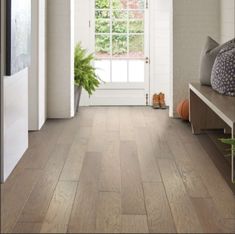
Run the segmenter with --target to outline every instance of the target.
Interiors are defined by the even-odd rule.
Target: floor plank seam
[[[174,223],[175,228],[177,231],[178,232],[176,223],[173,213],[172,208],[170,204],[169,198],[167,194],[166,188],[163,178],[162,173],[160,169],[160,167],[157,159],[157,164],[159,168],[160,174],[162,180],[162,184],[164,189],[164,193],[166,197],[168,204],[171,214],[172,219]]]
[[[78,192],[79,186],[79,182],[77,182],[75,195],[74,196],[72,204],[72,208],[70,213],[67,225],[67,228],[66,233],[69,233],[69,226],[72,214],[73,209],[75,202],[76,197]]]
[[[15,223],[12,228],[11,233],[13,231],[17,224],[19,220],[26,205],[34,189],[39,181],[40,177],[40,174],[37,179],[32,187],[32,188],[23,206],[22,207],[21,211],[20,211]],[[19,223],[21,223],[20,221]]]
[[[111,191],[105,190],[98,190],[99,193],[111,193],[120,194],[122,193],[117,191],[113,191],[109,190]]]
[[[144,189],[143,184],[142,182],[142,186],[144,195],[144,201],[146,213],[147,219],[148,233],[150,233],[150,225],[148,219],[149,221],[149,216],[146,204],[146,195]]]

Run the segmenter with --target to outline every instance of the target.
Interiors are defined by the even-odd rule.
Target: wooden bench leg
[[[205,126],[206,121],[205,116],[205,115],[201,114],[206,112],[206,107],[200,99],[200,98],[197,97],[191,89],[190,92],[190,120],[192,128],[192,133],[195,134],[200,134],[202,133],[201,128],[202,130]]]
[[[202,132],[200,128],[191,123],[191,126],[192,132],[195,136],[196,135],[202,134]]]

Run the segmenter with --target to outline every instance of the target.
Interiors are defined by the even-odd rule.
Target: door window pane
[[[129,18],[132,19],[140,20],[144,20],[144,11],[142,10],[130,10],[129,13]]]
[[[113,21],[112,28],[112,32],[115,33],[127,33],[127,21],[123,21],[117,20],[119,21],[115,20],[117,21]]]
[[[112,60],[112,82],[127,82],[127,61],[123,60]]]
[[[134,20],[136,21],[130,21],[129,26],[129,32],[132,33],[144,33],[144,22],[139,20]]]
[[[96,48],[96,56],[99,57],[109,57],[110,55],[110,36],[108,35],[96,35],[95,41],[97,42],[95,42]]]
[[[101,80],[105,82],[110,82],[110,60],[96,60],[95,63],[96,73]]]
[[[96,10],[97,9],[106,9],[110,8],[110,0],[96,0],[95,3]]]
[[[114,19],[127,19],[128,14],[126,10],[113,10],[113,15],[112,15]]]
[[[129,38],[129,56],[132,57],[144,57],[144,36],[142,35],[131,35]]]
[[[113,56],[118,57],[128,56],[127,55],[127,35],[113,35],[112,40],[112,52]]]
[[[96,10],[95,15],[96,19],[109,19],[110,17],[110,11],[106,10]]]
[[[112,5],[113,9],[126,9],[127,7],[127,2],[129,1],[125,0],[112,0]]]
[[[145,69],[145,62],[140,60],[132,60],[130,61],[129,62],[129,81],[132,82],[144,82],[144,79],[145,75],[144,77],[145,73],[144,75]]]
[[[144,9],[144,4],[145,6],[144,2],[145,4],[145,0],[129,0],[128,4],[128,8],[131,9]]]
[[[98,19],[100,20],[96,20],[96,33],[110,33],[110,21],[108,20],[102,20]]]

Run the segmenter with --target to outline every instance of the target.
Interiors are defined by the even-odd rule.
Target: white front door
[[[91,22],[91,29],[94,35],[92,45],[93,43],[95,54],[95,66],[97,69],[97,73],[104,82],[100,86],[91,98],[91,105],[145,105],[149,103],[149,25],[148,4],[147,0],[93,0],[93,7],[94,16]]]

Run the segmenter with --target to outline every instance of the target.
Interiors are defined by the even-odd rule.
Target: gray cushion
[[[235,42],[229,44],[222,49],[219,53],[217,57],[213,66],[211,80],[212,88],[221,94],[232,96],[235,96]]]
[[[216,58],[221,49],[228,44],[232,42],[230,41],[225,43],[221,45],[220,45],[214,40],[210,37],[207,37],[207,40],[205,45],[201,54],[200,63],[200,69],[199,73],[200,79],[200,83],[203,85],[211,85],[211,74],[212,68],[214,64]]]

